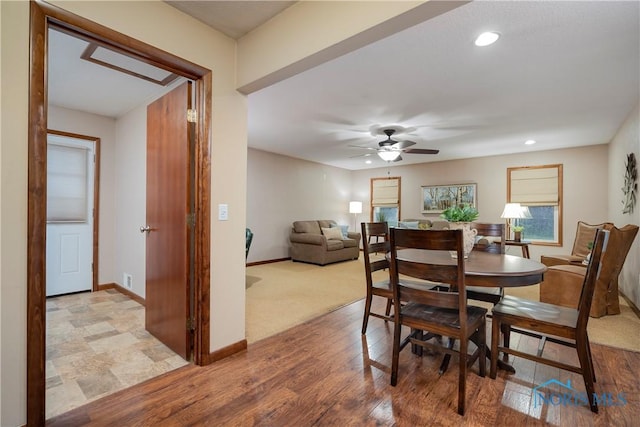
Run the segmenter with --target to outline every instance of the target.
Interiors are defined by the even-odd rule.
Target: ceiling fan
[[[354,147],[367,149],[376,151],[380,158],[388,162],[393,162],[402,160],[401,153],[414,154],[438,154],[440,150],[432,149],[408,148],[416,144],[415,142],[406,140],[397,140],[391,139],[392,135],[397,131],[394,129],[384,129],[383,132],[387,135],[387,139],[379,142],[378,144],[378,148],[365,147],[361,146],[354,146]],[[367,156],[370,154],[366,154],[362,156]]]

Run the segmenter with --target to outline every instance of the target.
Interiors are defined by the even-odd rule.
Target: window
[[[386,178],[371,178],[371,221],[376,222],[386,222],[391,226],[396,226],[400,218],[400,198],[401,182],[400,177],[390,177]]]
[[[507,195],[509,203],[518,203],[529,208],[532,218],[519,220],[519,225],[524,226],[524,238],[538,244],[544,244],[558,246],[562,246],[562,186],[563,176],[561,164],[553,165],[507,168]]]
[[[47,222],[86,222],[88,218],[88,190],[87,185],[89,153],[85,147],[75,147],[56,145],[49,143],[47,147]]]

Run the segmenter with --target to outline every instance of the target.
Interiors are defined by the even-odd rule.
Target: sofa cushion
[[[321,234],[320,225],[319,227],[318,221],[312,220],[307,221],[295,221],[293,224],[294,231],[298,233],[304,233]]]
[[[317,221],[320,228],[329,228],[337,225],[336,221],[332,220],[319,220]]]
[[[400,221],[398,224],[398,228],[407,229],[419,229],[419,221]]]
[[[347,225],[343,225],[333,224],[332,223],[331,228],[338,228],[341,230],[343,238],[348,238],[348,230],[349,226]]]
[[[344,249],[344,247],[343,240],[339,240],[331,239],[332,240],[327,240],[327,249],[328,251],[332,251]]]
[[[342,240],[343,236],[341,230],[338,228],[321,228],[322,232],[326,237],[329,240]]]
[[[359,240],[357,240],[350,238],[346,238],[341,242],[343,242],[343,246],[346,248],[351,247],[357,247],[359,244]]]

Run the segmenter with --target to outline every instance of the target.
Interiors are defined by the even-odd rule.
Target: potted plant
[[[456,205],[446,209],[442,212],[441,217],[450,222],[449,229],[462,229],[464,237],[464,256],[467,257],[472,250],[475,242],[475,238],[477,234],[477,230],[470,227],[470,223],[478,218],[479,214],[478,210],[474,206],[467,204],[460,205]]]
[[[450,222],[471,222],[477,219],[479,215],[478,210],[474,206],[466,204],[461,205],[456,205],[446,209],[442,212],[441,217]]]
[[[514,233],[514,241],[519,242],[521,242],[522,238],[522,232],[524,229],[524,227],[519,225],[515,225],[517,226],[513,226],[512,229]]]

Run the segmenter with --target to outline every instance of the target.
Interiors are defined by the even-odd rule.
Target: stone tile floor
[[[48,298],[46,304],[46,418],[52,417],[102,397],[182,366],[189,364],[146,331],[144,325],[144,306],[113,289],[101,291],[81,293]]]

